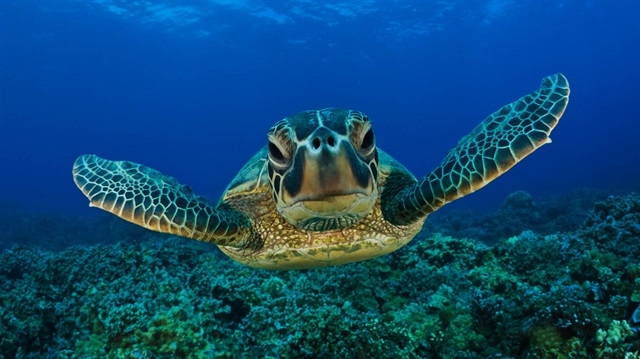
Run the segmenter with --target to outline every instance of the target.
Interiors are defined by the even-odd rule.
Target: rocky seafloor
[[[525,192],[513,193],[496,213],[477,215],[452,212],[432,217],[424,231],[406,247],[390,255],[359,263],[314,270],[273,272],[244,267],[221,255],[215,247],[184,239],[154,234],[106,216],[85,221],[59,216],[32,215],[4,205],[0,215],[0,358],[627,358],[640,358],[640,195],[605,196],[585,191],[538,203]],[[67,247],[79,241],[85,245]]]

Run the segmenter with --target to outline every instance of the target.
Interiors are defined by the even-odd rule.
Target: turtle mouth
[[[357,210],[357,208],[353,208],[361,202],[365,202],[362,197],[366,197],[368,195],[363,191],[349,194],[324,196],[316,199],[312,198],[298,200],[294,205],[299,204],[304,207],[310,212],[332,216],[338,215],[353,210]]]
[[[338,205],[352,201],[359,196],[367,196],[371,194],[371,189],[354,189],[348,192],[328,193],[318,195],[320,194],[311,194],[304,196],[298,196],[295,200],[291,205],[295,205],[302,202],[314,206],[322,206],[322,204]]]
[[[314,231],[322,231],[339,229],[348,227],[356,223],[366,216],[370,211],[377,198],[377,196],[370,193],[360,192],[355,193],[325,196],[321,198],[301,199],[283,209],[283,214],[288,220],[291,223],[302,229]]]

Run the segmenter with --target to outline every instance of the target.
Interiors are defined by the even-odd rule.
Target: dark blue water
[[[279,119],[302,110],[329,107],[345,107],[361,110],[373,118],[378,145],[402,162],[419,177],[431,170],[457,141],[494,110],[536,89],[542,77],[561,71],[568,77],[573,89],[568,110],[552,136],[554,140],[484,190],[455,204],[494,208],[516,189],[539,195],[558,194],[586,187],[617,191],[640,187],[640,3],[636,1],[461,1],[439,2],[409,1],[228,1],[138,2],[104,0],[79,2],[57,1],[34,2],[2,0],[0,8],[0,202],[15,202],[28,209],[88,214],[87,201],[73,185],[70,166],[78,155],[91,152],[110,159],[125,159],[147,164],[190,184],[198,193],[216,199],[246,160],[266,143],[266,130]]]

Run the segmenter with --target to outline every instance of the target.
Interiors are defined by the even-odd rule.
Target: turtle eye
[[[274,143],[269,141],[268,146],[270,156],[274,159],[278,161],[284,161],[284,156],[280,150]]]
[[[374,134],[372,129],[370,128],[365,134],[362,139],[361,146],[362,150],[369,150],[374,144]]]
[[[287,159],[283,153],[278,146],[271,141],[268,142],[268,147],[269,157],[273,163],[274,161],[275,165],[286,166],[287,162]]]

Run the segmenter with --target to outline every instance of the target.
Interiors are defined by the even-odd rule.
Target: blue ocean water
[[[487,188],[462,202],[470,206],[495,208],[511,192],[522,189],[535,194],[555,194],[586,187],[613,190],[639,188],[640,154],[637,139],[640,128],[640,4],[636,1],[392,1],[218,1],[196,2],[60,1],[29,2],[4,0],[0,6],[0,152],[0,200],[16,202],[29,209],[88,214],[85,200],[71,181],[70,168],[77,155],[88,153],[143,163],[176,177],[203,195],[216,199],[246,160],[266,143],[266,130],[279,119],[302,110],[329,107],[353,108],[367,113],[373,120],[379,145],[420,177],[433,168],[456,142],[495,109],[536,89],[542,77],[558,72],[566,74],[573,88],[568,110],[553,135],[553,142]]]

